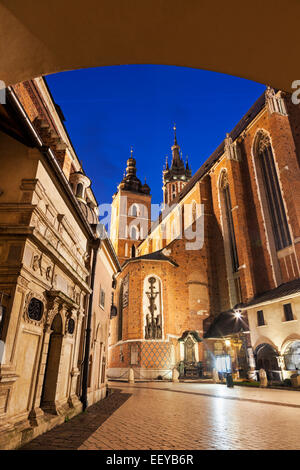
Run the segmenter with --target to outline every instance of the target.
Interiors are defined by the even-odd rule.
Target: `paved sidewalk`
[[[223,385],[212,384],[152,383],[127,384],[114,382],[113,387],[118,388],[120,392],[92,407],[85,413],[64,424],[29,443],[24,449],[67,449],[94,450],[158,450],[231,449],[235,450],[286,449],[300,449],[300,393],[290,391],[255,389],[240,387],[229,389]],[[110,399],[116,402],[108,404]]]
[[[229,399],[270,404],[295,407],[296,408],[300,407],[300,391],[268,389],[254,387],[238,386],[235,385],[233,388],[229,388],[224,384],[202,383],[183,383],[161,382],[150,382],[146,383],[135,383],[132,387],[157,390],[171,390],[179,393],[194,394],[202,396],[221,397],[225,399]],[[115,382],[113,384],[114,388],[128,389],[126,388],[131,386],[127,383],[119,384]]]

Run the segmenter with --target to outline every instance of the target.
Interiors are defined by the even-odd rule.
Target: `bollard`
[[[128,378],[128,382],[133,384],[134,382],[135,384],[134,376],[134,372],[132,368],[129,368]]]
[[[261,368],[259,371],[259,375],[260,385],[261,388],[266,388],[268,385],[268,381],[267,377],[266,372],[265,370]]]
[[[174,367],[172,373],[172,382],[175,382],[173,383],[179,382],[179,373],[176,367]]]
[[[227,373],[226,376],[226,383],[228,388],[232,388],[234,387],[232,374],[231,373]]]
[[[213,369],[213,373],[212,374],[213,378],[213,382],[215,383],[219,383],[220,382],[219,375],[218,371],[215,369]]]

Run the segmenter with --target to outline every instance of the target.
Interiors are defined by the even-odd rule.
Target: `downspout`
[[[97,239],[93,241],[92,248],[93,256],[91,276],[90,287],[92,291],[89,298],[89,303],[86,328],[84,355],[83,366],[82,385],[82,389],[81,400],[83,404],[83,412],[88,406],[88,400],[87,395],[88,387],[89,365],[90,346],[91,334],[92,311],[93,307],[94,284],[95,278],[96,267],[98,251],[101,243],[101,239]]]

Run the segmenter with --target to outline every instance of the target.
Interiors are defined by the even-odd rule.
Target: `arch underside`
[[[247,15],[239,0],[230,0],[226,2],[204,2],[172,0],[162,0],[146,2],[135,0],[129,3],[122,0],[111,2],[100,0],[86,0],[83,7],[82,1],[64,0],[46,0],[39,2],[32,0],[1,0],[0,9],[1,79],[8,85],[46,74],[81,68],[125,64],[163,64],[199,68],[239,76],[291,92],[291,83],[299,78],[297,57],[298,53],[298,19],[300,15],[300,3],[296,0],[285,2],[281,0],[254,0],[247,5]]]

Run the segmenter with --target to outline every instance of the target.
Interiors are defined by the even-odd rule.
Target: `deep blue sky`
[[[124,65],[66,72],[48,76],[47,82],[55,100],[61,107],[66,119],[65,124],[79,159],[83,161],[84,172],[92,179],[92,187],[99,203],[111,203],[112,196],[122,178],[132,144],[137,164],[137,175],[144,182],[145,176],[151,189],[153,203],[160,203],[162,199],[162,170],[166,155],[171,156],[171,146],[173,142],[173,122],[177,124],[177,138],[184,157],[188,154],[193,174],[210,155],[246,112],[265,89],[264,85],[231,76],[200,70],[180,67],[143,65]]]

